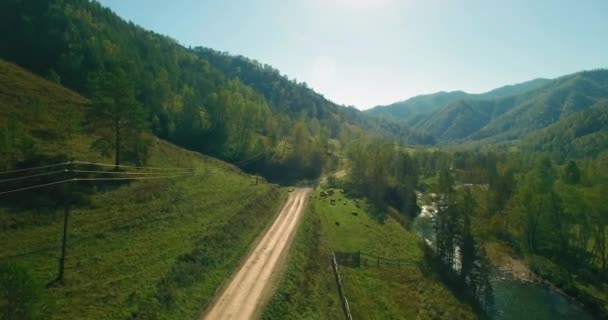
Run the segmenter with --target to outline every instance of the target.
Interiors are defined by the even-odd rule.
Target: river
[[[569,299],[540,283],[532,282],[525,282],[509,275],[505,275],[498,270],[493,270],[492,280],[494,304],[489,313],[491,319],[510,320],[530,319],[539,320],[593,320],[593,316],[575,302]],[[414,219],[413,226],[415,233],[429,244],[435,241],[432,218],[435,213],[434,206],[421,199],[429,198],[418,193],[419,204],[423,209],[421,214]]]

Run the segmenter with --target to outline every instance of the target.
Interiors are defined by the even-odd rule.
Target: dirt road
[[[290,195],[285,205],[271,226],[241,267],[214,303],[207,311],[202,319],[214,320],[219,319],[250,319],[256,316],[259,310],[269,297],[273,285],[273,281],[277,279],[277,274],[280,269],[282,258],[286,255],[295,234],[297,224],[303,212],[309,189],[295,189]]]

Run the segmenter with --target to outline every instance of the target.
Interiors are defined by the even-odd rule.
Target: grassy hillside
[[[390,216],[384,221],[379,221],[370,215],[365,204],[361,209],[356,208],[353,199],[348,199],[342,194],[336,194],[335,198],[346,198],[347,204],[330,205],[329,200],[322,200],[317,189],[311,202],[305,219],[299,231],[294,246],[291,251],[287,273],[275,295],[264,313],[264,319],[338,319],[343,317],[337,289],[329,262],[329,254],[332,249],[342,251],[360,251],[381,256],[405,259],[413,264],[399,268],[393,267],[387,268],[365,267],[358,269],[341,267],[340,271],[353,316],[357,319],[410,319],[414,318],[427,319],[470,319],[475,317],[470,308],[460,302],[436,279],[424,272],[421,266],[423,254],[416,236]],[[358,212],[357,216],[350,214],[354,211]]]
[[[285,198],[285,192],[267,183],[255,184],[255,179],[226,163],[185,150],[158,139],[152,138],[147,166],[189,168],[193,170],[174,178],[149,180],[127,183],[88,181],[73,182],[73,189],[82,198],[72,209],[69,224],[65,284],[43,289],[43,317],[51,319],[193,319],[209,301],[222,282],[229,276],[254,240],[272,218]],[[66,114],[87,108],[87,100],[72,92],[29,73],[9,63],[0,62],[0,124],[18,123],[20,137],[29,137],[31,147],[24,159],[16,159],[18,163],[26,164],[32,155],[37,159],[72,156],[79,161],[112,162],[107,158],[89,148],[93,137],[84,130],[77,131],[69,140],[63,135]],[[62,199],[52,199],[58,203],[15,203],[15,199],[33,199],[42,194],[62,191],[63,184],[21,193],[0,195],[0,263],[15,263],[29,273],[40,287],[54,279],[57,271],[63,221]],[[13,186],[2,181],[0,191],[10,190]]]

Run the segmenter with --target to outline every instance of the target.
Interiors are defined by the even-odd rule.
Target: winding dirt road
[[[290,195],[285,205],[269,229],[217,299],[214,304],[209,307],[202,319],[214,320],[221,319],[251,319],[257,316],[260,309],[269,297],[273,287],[274,281],[278,279],[278,274],[281,269],[281,262],[287,253],[295,234],[299,220],[303,213],[309,189],[295,189]]]

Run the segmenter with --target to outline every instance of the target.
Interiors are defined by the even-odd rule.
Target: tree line
[[[384,215],[388,206],[394,207],[408,217],[414,217],[420,210],[416,204],[416,191],[434,193],[437,210],[435,221],[435,240],[433,244],[432,261],[448,285],[473,298],[478,306],[484,308],[491,304],[490,262],[486,247],[493,242],[512,249],[515,256],[525,260],[533,271],[578,299],[598,314],[606,315],[608,310],[600,294],[608,284],[608,252],[606,234],[608,227],[608,153],[605,152],[594,158],[556,162],[539,153],[521,152],[498,152],[446,151],[403,148],[391,141],[371,138],[361,138],[350,143],[347,153],[349,175],[345,186],[352,192],[367,197],[380,216]]]

